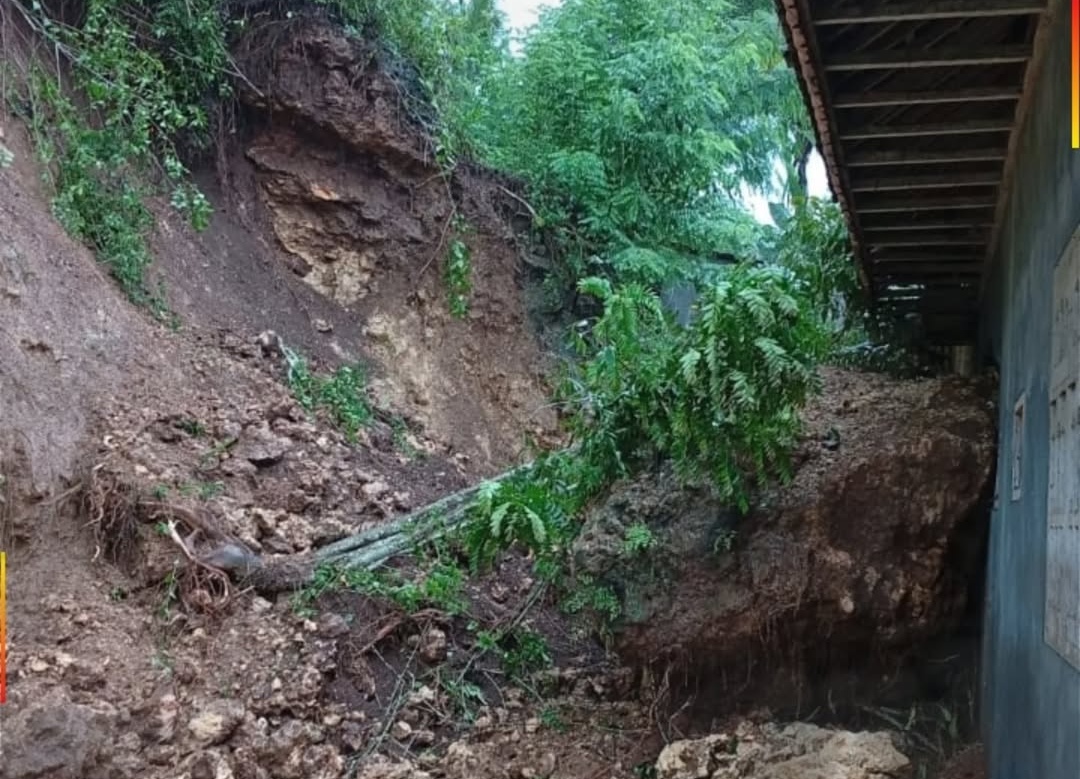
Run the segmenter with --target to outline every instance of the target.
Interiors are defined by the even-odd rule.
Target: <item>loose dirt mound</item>
[[[377,53],[317,22],[300,20],[255,29],[238,52],[251,81],[234,129],[203,179],[219,210],[208,233],[197,236],[160,208],[155,269],[184,325],[178,333],[158,325],[126,302],[84,249],[68,239],[51,216],[25,136],[9,123],[4,140],[17,160],[0,174],[0,541],[9,554],[9,704],[4,710],[4,772],[8,777],[328,777],[626,777],[647,773],[667,740],[710,732],[671,696],[670,677],[643,683],[541,595],[525,561],[510,557],[491,576],[466,586],[466,608],[407,610],[363,590],[272,602],[234,588],[185,557],[217,532],[269,558],[305,551],[423,505],[515,460],[525,435],[549,440],[555,418],[545,406],[544,357],[525,323],[515,243],[505,217],[518,206],[502,182],[474,170],[444,180]],[[749,652],[750,627],[805,635],[813,620],[830,619],[864,646],[870,634],[903,643],[934,632],[962,609],[951,561],[957,522],[983,477],[982,417],[970,413],[966,430],[945,412],[918,404],[944,402],[928,388],[832,373],[826,398],[813,412],[811,428],[831,449],[812,442],[797,483],[751,521],[789,544],[806,523],[817,529],[818,570],[799,607],[764,622],[740,622]],[[363,357],[375,373],[376,421],[354,442],[299,406],[283,384],[281,359],[254,341],[267,328],[324,366]],[[693,638],[689,618],[702,618],[710,642],[731,638],[712,618],[733,596],[754,602],[757,567],[726,563],[730,581],[705,564],[677,583],[678,607],[658,616],[651,596],[629,601],[631,615],[651,615],[658,628],[634,627],[622,638],[631,658],[652,660],[670,637]],[[464,322],[448,316],[440,259],[452,234],[455,210],[465,218],[474,271],[470,314]],[[511,627],[543,638],[557,669],[510,678],[483,633]],[[917,495],[928,523],[907,535],[899,522],[864,533],[887,483],[891,503],[933,456],[943,467]],[[917,565],[879,568],[886,586],[851,592],[851,614],[838,587],[901,541],[935,553]],[[935,448],[880,447],[887,433],[912,442],[900,423],[915,408],[915,429],[970,459],[954,463]],[[831,492],[833,467],[857,448],[864,460],[843,502]],[[890,616],[913,624],[878,626],[861,610],[871,591],[884,596]],[[800,499],[819,492],[850,511],[810,516]],[[955,475],[961,496],[934,504],[938,480]],[[887,478],[892,456],[912,466]],[[503,649],[523,651],[520,637]]]
[[[902,658],[934,637],[953,635],[979,608],[987,500],[992,486],[995,446],[994,413],[986,395],[967,383],[953,380],[900,383],[829,370],[822,396],[807,410],[807,440],[798,453],[799,464],[792,483],[764,495],[749,515],[741,518],[704,490],[680,489],[668,475],[648,475],[618,489],[588,518],[577,548],[578,569],[612,585],[622,596],[627,613],[616,637],[623,658],[658,671],[686,668],[702,706],[723,714],[737,709],[740,700],[759,705],[779,700],[806,714],[817,706],[850,708],[862,700],[902,702],[919,680],[893,678]],[[630,527],[648,526],[655,543],[646,556],[628,554],[626,540]],[[883,672],[889,677],[878,695],[858,690],[856,679],[880,679]]]

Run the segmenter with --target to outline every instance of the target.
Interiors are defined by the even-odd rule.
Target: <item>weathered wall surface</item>
[[[1046,584],[1049,425],[1048,402],[1054,269],[1080,220],[1080,153],[1070,149],[1070,47],[1067,3],[1052,1],[1055,17],[1034,103],[1018,149],[1020,156],[984,313],[983,345],[1001,367],[1000,437],[997,500],[993,515],[989,559],[983,676],[983,725],[993,779],[1074,779],[1080,776],[1080,673],[1044,641]],[[1021,457],[1022,495],[1012,501],[1013,412],[1018,397],[1027,393]]]

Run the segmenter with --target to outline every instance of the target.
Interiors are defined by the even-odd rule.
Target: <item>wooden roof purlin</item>
[[[1049,23],[1048,0],[878,0],[775,0],[788,39],[789,55],[811,114],[832,189],[845,213],[863,280],[881,309],[901,317],[923,312],[924,335],[938,343],[960,343],[972,340],[986,265],[996,247],[1015,158],[1016,137],[1023,124]]]

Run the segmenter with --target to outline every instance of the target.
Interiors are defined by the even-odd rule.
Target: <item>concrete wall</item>
[[[991,764],[990,779],[1080,779],[1080,674],[1044,642],[1048,453],[1048,403],[1053,273],[1058,260],[1080,221],[1080,152],[1070,149],[1070,36],[1068,6],[1060,0],[1050,0],[1056,15],[1033,106],[1021,142],[1009,209],[984,308],[982,349],[1000,365],[1001,377],[1000,446],[996,508],[993,513],[989,557],[981,711],[986,744]],[[1019,501],[1010,500],[1013,405],[1022,392],[1027,396],[1022,466],[1023,492]]]

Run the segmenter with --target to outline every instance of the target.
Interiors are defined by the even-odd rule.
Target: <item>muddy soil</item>
[[[9,704],[3,709],[4,775],[15,777],[507,777],[634,777],[654,775],[657,757],[669,742],[738,729],[722,713],[761,728],[770,713],[715,707],[701,717],[661,679],[645,680],[534,579],[529,561],[509,555],[494,572],[465,584],[460,605],[409,609],[373,593],[330,589],[319,597],[266,600],[190,566],[169,527],[182,515],[230,534],[263,556],[294,555],[403,514],[519,461],[529,440],[552,447],[559,439],[546,391],[551,359],[530,327],[513,183],[470,168],[444,179],[379,53],[316,22],[302,20],[257,31],[237,53],[257,91],[244,92],[229,134],[198,174],[217,208],[210,230],[196,235],[158,203],[154,271],[182,325],[174,331],[127,302],[86,250],[69,239],[54,219],[25,130],[14,117],[0,116],[14,164],[0,172],[0,542],[8,553]],[[285,383],[281,357],[256,339],[270,329],[322,369],[361,359],[370,371],[375,422],[354,440],[296,402]],[[881,442],[862,439],[852,411],[887,393],[928,398],[926,387],[834,372],[828,396],[809,411],[812,430],[838,428],[845,452],[871,455]],[[461,321],[448,312],[440,256],[454,238],[469,245],[473,266],[470,313]],[[510,667],[499,656],[525,657],[530,637],[541,637],[548,656],[536,672]],[[874,412],[898,428],[906,421],[903,403]],[[508,635],[494,652],[488,641],[501,630]],[[455,213],[470,227],[453,231]]]

